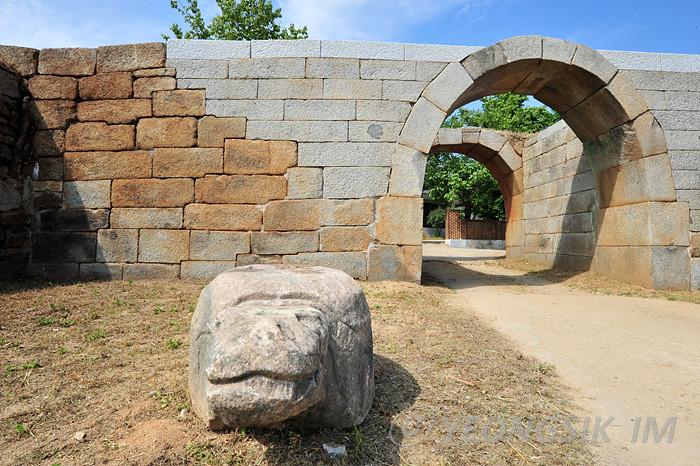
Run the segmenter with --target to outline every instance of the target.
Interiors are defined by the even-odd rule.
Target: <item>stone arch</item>
[[[426,158],[441,124],[450,113],[464,104],[487,95],[509,92],[532,95],[558,112],[582,142],[595,177],[597,205],[593,214],[596,244],[592,268],[600,274],[659,288],[689,288],[690,265],[686,246],[690,232],[688,204],[677,203],[663,130],[637,90],[608,60],[590,47],[562,40],[537,36],[521,36],[508,39],[472,53],[460,62],[450,63],[425,89],[412,109],[399,137],[391,174],[389,197],[420,197],[422,189]],[[673,263],[674,273],[668,272]],[[630,275],[629,270],[641,271]]]

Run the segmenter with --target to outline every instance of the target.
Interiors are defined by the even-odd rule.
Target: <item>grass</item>
[[[517,438],[500,442],[471,444],[462,441],[467,418],[525,418],[567,417],[573,406],[551,365],[524,357],[494,331],[463,309],[451,307],[447,298],[453,291],[435,284],[424,286],[402,283],[362,283],[372,312],[375,355],[375,398],[370,414],[363,424],[346,429],[329,428],[310,430],[297,426],[282,430],[251,428],[212,433],[190,412],[187,383],[189,324],[202,284],[177,281],[135,281],[56,286],[43,283],[0,283],[0,340],[5,372],[0,378],[0,464],[117,464],[190,465],[259,464],[263,465],[350,464],[392,465],[397,464],[514,464],[578,465],[591,463],[591,452],[582,443],[538,443]],[[347,458],[332,458],[323,451],[323,443],[346,445]],[[38,318],[57,318],[53,324],[37,325]],[[78,430],[87,433],[81,442],[72,438]],[[416,415],[422,413],[424,422],[416,424]],[[74,325],[59,325],[70,318]],[[424,429],[432,422],[428,435]]]

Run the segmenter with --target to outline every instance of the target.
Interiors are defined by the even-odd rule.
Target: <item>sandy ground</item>
[[[513,340],[525,354],[554,365],[563,382],[571,387],[575,398],[581,408],[580,417],[591,417],[590,433],[597,416],[603,423],[614,416],[605,431],[611,443],[604,443],[601,436],[596,443],[600,464],[611,465],[700,465],[700,305],[658,299],[595,295],[528,276],[521,272],[486,264],[484,260],[503,256],[503,251],[474,250],[450,248],[442,244],[424,244],[424,272],[457,291],[453,298]],[[672,443],[668,443],[670,429],[657,444],[650,424],[647,442],[643,442],[645,427],[650,417],[654,417],[659,433],[669,418],[677,417]],[[632,442],[635,420],[642,419],[636,442]],[[445,266],[444,260],[460,262],[460,266]]]

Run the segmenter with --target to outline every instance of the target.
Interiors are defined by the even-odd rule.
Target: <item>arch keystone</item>
[[[500,44],[508,63],[510,63],[521,60],[541,60],[543,51],[542,38],[540,35],[527,35],[523,36],[518,36],[502,40],[497,44]]]

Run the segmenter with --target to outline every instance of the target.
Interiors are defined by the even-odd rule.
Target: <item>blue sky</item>
[[[700,2],[696,0],[667,0],[662,2],[643,0],[572,1],[480,0],[273,0],[274,5],[282,7],[284,24],[308,25],[310,38],[360,40],[488,46],[504,38],[526,34],[538,34],[583,43],[596,49],[606,49],[700,54]],[[174,21],[181,22],[181,17],[171,9],[169,0],[0,0],[0,44],[28,46],[34,48],[108,45],[113,44],[158,41]],[[210,17],[218,11],[214,0],[199,0],[206,17]]]

